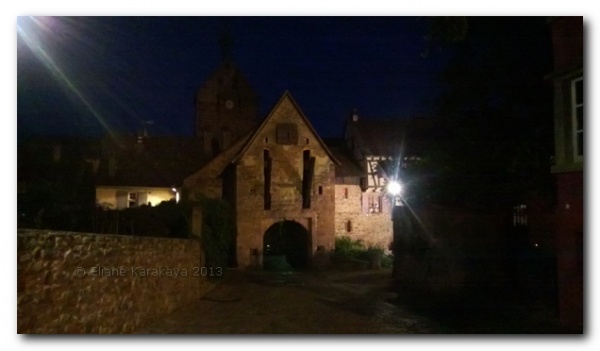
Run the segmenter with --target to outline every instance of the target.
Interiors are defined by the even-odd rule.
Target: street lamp
[[[393,196],[398,196],[402,191],[402,187],[400,183],[396,181],[390,181],[387,186],[387,191]]]
[[[390,194],[393,200],[393,205],[396,206],[401,206],[401,195],[403,188],[401,183],[397,181],[390,181],[387,185],[387,190],[388,194]]]

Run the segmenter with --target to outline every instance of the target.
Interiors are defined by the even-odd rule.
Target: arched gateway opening
[[[283,220],[272,225],[268,228],[264,235],[263,246],[263,251],[265,258],[275,256],[285,256],[289,265],[296,269],[302,269],[307,267],[310,248],[310,236],[307,230],[300,224],[294,221]]]

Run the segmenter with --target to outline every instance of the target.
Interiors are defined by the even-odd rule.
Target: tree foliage
[[[235,220],[231,206],[224,200],[203,197],[193,204],[200,206],[202,210],[202,225],[201,240],[202,246],[206,259],[206,265],[210,267],[226,267],[232,253],[232,248],[235,243],[236,229]]]
[[[453,46],[454,57],[439,79],[447,87],[437,102],[437,123],[435,128],[436,138],[423,163],[417,167],[420,175],[429,175],[427,196],[434,198],[437,202],[478,204],[485,205],[508,203],[528,191],[548,193],[550,175],[549,170],[552,151],[552,102],[551,87],[542,77],[551,70],[551,45],[548,28],[542,18],[516,18],[512,17],[492,18],[474,18],[468,17],[468,34],[461,41]]]

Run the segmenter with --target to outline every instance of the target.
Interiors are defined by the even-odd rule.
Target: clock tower
[[[221,36],[220,43],[223,59],[219,66],[198,90],[195,97],[196,136],[203,139],[204,150],[206,154],[215,155],[226,148],[234,142],[248,133],[256,126],[258,114],[258,100],[257,96],[247,80],[233,62],[231,58],[231,41],[230,36]]]

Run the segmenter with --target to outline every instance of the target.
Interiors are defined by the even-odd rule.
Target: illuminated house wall
[[[391,219],[391,212],[390,199],[385,194],[370,192],[363,192],[359,185],[343,184],[335,184],[335,231],[336,237],[342,237],[346,236],[356,240],[361,240],[365,247],[377,247],[388,251],[393,239],[393,223]]]
[[[171,188],[143,187],[99,186],[96,189],[96,204],[108,209],[120,209],[118,210],[145,205],[155,206],[164,201],[168,201],[176,198],[176,194]]]

